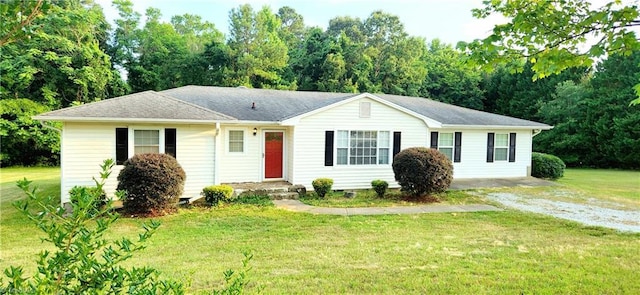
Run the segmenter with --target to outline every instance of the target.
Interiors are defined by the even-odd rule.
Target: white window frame
[[[438,150],[445,154],[449,160],[453,161],[455,145],[455,133],[451,132],[452,133],[446,132],[439,132],[438,137]],[[446,137],[442,135],[450,136],[449,135],[451,136],[451,140],[450,144],[447,144],[443,142],[444,137]],[[450,150],[450,155],[449,153]]]
[[[386,130],[338,130],[336,133],[335,145],[336,165],[341,166],[376,166],[389,165],[391,149],[391,132]],[[375,132],[375,142],[369,146],[358,147],[354,145],[353,141],[358,139],[352,137],[352,132],[360,133],[361,131],[363,136],[368,132]],[[386,153],[386,163],[381,163],[381,159],[380,154]],[[357,149],[362,149],[362,155],[358,155]],[[375,148],[375,155],[371,157],[371,153]],[[368,155],[365,155],[366,153],[364,149],[368,149]],[[386,141],[383,137],[385,133],[387,137]],[[363,161],[357,161],[360,157]],[[354,156],[354,150],[356,153]]]
[[[130,138],[134,140],[130,140],[129,151],[131,156],[138,154],[137,152],[136,154],[136,137],[135,135],[136,131],[157,131],[158,133],[158,153],[164,153],[164,128],[151,127],[147,127],[141,126],[140,127],[136,127],[130,128],[130,132],[129,137]]]
[[[494,138],[494,161],[508,161],[509,157],[509,133],[495,133]],[[503,135],[506,139],[506,141],[504,145],[498,145],[498,137]],[[504,150],[504,159],[498,158],[498,150]]]
[[[247,131],[243,129],[229,129],[227,132],[227,141],[226,139],[227,145],[227,151],[228,153],[239,154],[245,153],[246,149]],[[231,133],[233,132],[242,132],[242,150],[240,151],[232,151],[231,148],[232,147],[231,142],[232,144]]]

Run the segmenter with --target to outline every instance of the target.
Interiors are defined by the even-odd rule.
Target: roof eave
[[[93,123],[110,122],[118,122],[147,123],[169,123],[176,124],[174,123],[195,124],[214,124],[219,122],[223,122],[236,121],[227,119],[219,120],[209,120],[187,119],[175,119],[153,118],[125,118],[103,117],[76,117],[54,116],[33,116],[32,118],[36,120],[43,121],[79,122]]]
[[[507,125],[475,125],[453,124],[442,124],[442,128],[448,128],[471,129],[481,129],[504,130],[549,130],[553,128],[553,126],[545,125],[536,125],[538,126],[530,125],[511,126]]]

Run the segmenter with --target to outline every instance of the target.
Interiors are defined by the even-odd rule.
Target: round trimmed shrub
[[[444,154],[437,150],[424,147],[412,147],[401,151],[394,157],[392,166],[396,180],[401,187],[401,190],[415,197],[420,197],[426,194],[442,192],[449,188],[453,178],[453,164]]]
[[[388,182],[378,179],[377,180],[373,180],[371,183],[372,187],[376,193],[379,198],[383,198],[385,194],[388,187]]]
[[[228,202],[232,200],[233,192],[233,187],[226,185],[214,185],[210,186],[204,187],[201,193],[205,198],[206,203],[212,206],[217,206],[221,202]]]
[[[563,177],[564,171],[566,167],[565,163],[558,157],[553,155],[541,153],[533,152],[532,155],[532,169],[531,173],[533,177],[547,179],[555,180]]]
[[[326,193],[330,192],[333,184],[333,179],[327,178],[318,178],[314,180],[313,179],[312,184],[314,190],[319,197],[324,198],[326,194]]]
[[[139,214],[160,215],[175,210],[178,203],[179,199],[183,192],[186,175],[184,171],[175,158],[166,154],[151,153],[147,154],[138,154],[124,162],[124,166],[117,178],[118,182],[117,190],[121,190],[126,192],[123,202],[123,207],[128,213]]]

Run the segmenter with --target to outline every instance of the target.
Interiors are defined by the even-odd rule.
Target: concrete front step
[[[267,182],[263,183],[243,183],[227,184],[234,188],[233,196],[258,195],[269,196],[270,198],[275,200],[286,199],[298,199],[299,196],[306,193],[304,186],[298,185],[293,185],[289,183],[283,182],[276,183],[272,182]]]
[[[279,193],[272,193],[268,194],[271,200],[280,200],[287,199],[296,200],[299,198],[299,194],[296,192],[283,192]]]

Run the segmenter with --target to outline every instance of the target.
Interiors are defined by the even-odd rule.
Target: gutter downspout
[[[48,124],[46,124],[46,121],[39,120],[40,124],[45,128],[53,130],[59,132],[57,133],[62,133],[62,130],[53,126],[52,126]]]
[[[220,149],[220,136],[219,136],[221,131],[220,122],[216,122],[215,126],[214,135],[214,167],[213,171],[214,175],[213,180],[213,184],[215,185],[219,184],[219,163],[220,157],[219,153]]]

